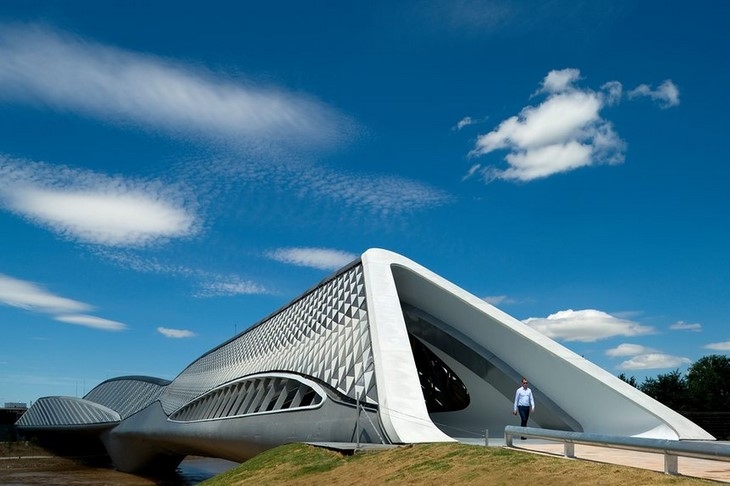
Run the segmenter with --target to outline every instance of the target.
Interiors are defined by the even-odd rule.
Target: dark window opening
[[[409,333],[409,339],[427,409],[429,413],[442,412],[451,412],[465,409],[470,403],[469,393],[465,385],[453,371],[421,341]]]
[[[285,400],[284,401],[282,405],[282,409],[289,409],[295,397],[298,390],[298,388],[294,388],[294,389],[289,390]]]
[[[304,407],[316,403],[314,399],[318,396],[317,395],[315,391],[311,389],[309,389],[304,395],[301,401],[301,402],[300,406]]]
[[[269,411],[273,410],[276,404],[279,397],[279,394],[275,394],[271,399],[267,405],[265,410],[268,411]]]

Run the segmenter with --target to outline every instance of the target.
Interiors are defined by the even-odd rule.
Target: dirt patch
[[[152,480],[119,472],[113,469],[93,467],[64,457],[44,457],[10,458],[6,457],[0,460],[0,484],[29,486],[38,485],[50,485],[87,486],[105,484],[112,484],[122,486],[147,486],[159,484]]]
[[[31,442],[25,441],[19,441],[17,442],[0,442],[0,457],[42,456],[53,456],[54,454],[43,448]]]
[[[118,486],[188,486],[195,485],[218,474],[238,465],[229,461],[193,456],[186,458],[174,473],[156,477],[144,477],[120,472],[104,461],[97,460],[89,462],[88,458],[69,458],[54,456],[52,452],[30,443],[0,443],[0,484],[10,486],[58,485],[85,486],[113,485]]]

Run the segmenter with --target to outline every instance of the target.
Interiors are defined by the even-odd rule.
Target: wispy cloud
[[[497,1],[484,2],[477,0],[454,0],[442,1],[438,0],[414,5],[408,14],[423,18],[428,25],[435,29],[442,30],[446,29],[455,32],[471,34],[482,34],[504,29],[519,11],[515,7],[513,2]]]
[[[492,305],[507,304],[515,303],[515,300],[504,295],[500,295],[498,296],[488,296],[482,297],[482,300]]]
[[[336,270],[356,259],[357,255],[344,251],[322,248],[282,248],[269,251],[266,254],[267,257],[280,262],[294,265],[319,269],[324,270]]]
[[[191,293],[195,297],[209,297],[258,294],[271,294],[271,290],[262,284],[249,280],[244,279],[237,275],[222,275],[184,265],[164,263],[153,257],[141,257],[128,251],[99,250],[94,252],[100,257],[120,267],[138,272],[165,275],[184,278],[192,281],[197,288]]]
[[[618,318],[602,311],[588,309],[579,311],[569,310],[560,311],[543,318],[530,317],[522,322],[550,338],[568,341],[593,342],[616,336],[636,336],[654,333],[654,329],[648,326],[644,326],[632,321]]]
[[[336,190],[332,197],[338,201],[369,208],[379,213],[398,213],[443,205],[452,201],[453,197],[446,192],[416,181],[394,176],[375,176],[351,177],[339,175],[337,182],[330,190]]]
[[[95,329],[111,331],[120,331],[126,329],[126,325],[119,322],[88,315],[65,315],[53,317],[55,320],[66,323],[71,324],[94,328]]]
[[[457,122],[457,124],[452,127],[452,130],[459,131],[465,127],[482,123],[486,121],[488,117],[478,118],[477,119],[467,116]]]
[[[721,342],[711,343],[704,346],[705,349],[715,350],[716,351],[721,351],[725,352],[730,351],[730,341],[724,341],[726,342]]]
[[[57,321],[89,327],[102,330],[115,331],[126,329],[126,325],[118,322],[79,313],[94,310],[91,305],[78,301],[53,294],[34,283],[17,279],[0,273],[0,304],[23,309],[28,311],[50,315]]]
[[[676,368],[693,363],[689,358],[669,355],[661,353],[650,353],[636,356],[619,364],[616,369],[623,370],[638,370],[661,369]]]
[[[206,178],[212,175],[226,183],[234,180],[249,182],[255,191],[285,191],[287,198],[293,197],[306,202],[309,206],[314,200],[320,211],[332,203],[339,213],[344,206],[358,214],[366,213],[380,216],[399,215],[449,204],[455,201],[455,197],[449,193],[432,185],[400,176],[333,170],[327,167],[308,163],[301,160],[295,160],[285,164],[274,160],[268,165],[257,165],[243,164],[236,158],[222,157],[205,161]],[[186,178],[192,179],[201,177],[200,164],[187,166]]]
[[[144,258],[127,251],[110,250],[105,248],[96,250],[93,252],[100,257],[118,266],[126,269],[144,273],[160,274],[189,277],[197,275],[199,272],[189,267],[182,265],[166,264],[153,257]]]
[[[547,98],[537,106],[526,106],[519,114],[503,121],[492,131],[478,137],[475,148],[468,154],[472,157],[482,156],[498,150],[508,150],[505,160],[510,168],[501,170],[491,166],[480,168],[480,172],[486,180],[498,179],[528,181],[595,164],[614,164],[623,162],[625,145],[615,132],[611,123],[600,116],[600,110],[616,96],[616,85],[610,85],[605,92],[577,88],[576,83],[580,78],[580,72],[575,68],[548,72],[537,94],[546,94]],[[469,172],[474,172],[473,165]]]
[[[621,2],[612,2],[609,9],[590,2],[574,2],[563,0],[553,0],[546,2],[517,2],[509,0],[430,0],[426,2],[402,2],[408,5],[406,15],[410,18],[424,19],[418,23],[430,30],[442,34],[483,38],[499,34],[501,43],[509,42],[515,38],[531,37],[545,41],[545,28],[562,31],[580,32],[585,40],[591,39],[588,33],[604,32],[613,25],[615,20],[620,19],[626,14],[627,7]],[[389,5],[390,12],[395,5]]]
[[[268,289],[262,285],[251,281],[242,280],[237,277],[233,276],[231,277],[219,277],[214,281],[207,281],[199,283],[199,289],[193,295],[196,297],[209,297],[224,296],[266,294],[271,293]]]
[[[669,326],[671,330],[686,330],[698,332],[702,331],[702,325],[698,323],[686,323],[682,321],[679,321]]]
[[[364,209],[378,214],[398,214],[420,209],[439,206],[452,202],[454,197],[444,191],[423,183],[397,176],[346,173],[331,171],[321,167],[310,167],[293,175],[291,181],[299,187],[302,195],[311,194],[320,199],[328,200],[354,208]]]
[[[164,335],[165,337],[178,339],[185,338],[195,337],[196,335],[194,332],[187,330],[168,328],[162,327],[158,327],[157,330],[160,334]]]
[[[670,80],[665,80],[660,86],[654,89],[649,85],[645,84],[640,85],[628,93],[629,98],[631,99],[639,97],[647,97],[658,103],[661,108],[669,108],[679,105],[680,101],[680,95],[678,87]]]
[[[104,45],[38,25],[33,26],[0,24],[0,97],[16,102],[23,100],[81,114],[101,120],[136,125],[154,130],[164,130],[174,135],[184,134],[231,142],[255,143],[276,141],[280,143],[313,144],[328,143],[346,134],[349,120],[317,100],[270,86],[258,86],[157,57]]]
[[[0,156],[0,206],[34,223],[47,228],[64,237],[79,242],[105,246],[144,246],[195,234],[199,229],[195,209],[194,198],[178,187],[157,181],[140,181],[108,176],[89,171],[50,166],[42,163],[14,160]]]
[[[381,214],[400,213],[444,204],[452,200],[451,196],[431,186],[401,177],[343,173],[316,166],[310,167],[300,160],[302,148],[324,146],[342,140],[349,140],[361,130],[352,120],[323,103],[300,93],[232,78],[150,55],[127,51],[40,26],[23,26],[0,24],[0,98],[15,103],[24,101],[80,114],[106,122],[115,122],[179,136],[201,137],[210,142],[224,141],[253,151],[237,153],[228,163],[238,176],[250,177],[283,187],[294,187],[294,194],[304,198],[312,196]],[[99,194],[77,194],[72,191],[55,192],[48,189],[19,197],[17,209],[44,222],[54,221],[59,230],[102,244],[127,244],[127,236],[133,244],[146,242],[149,234],[143,227],[136,236],[122,228],[123,236],[114,235],[115,228],[108,228],[100,235],[65,216],[61,217],[43,205],[33,203],[43,197],[45,201],[62,202],[62,208],[98,203]],[[113,197],[104,193],[101,206],[121,212],[120,225],[132,213],[134,200],[149,206],[150,224],[170,238],[189,233],[190,213],[177,205],[167,206],[166,201],[152,198],[146,190],[141,194],[114,191]],[[160,227],[162,217],[169,228]]]

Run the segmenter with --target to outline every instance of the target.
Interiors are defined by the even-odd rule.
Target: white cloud
[[[217,76],[198,68],[189,67],[153,56],[102,45],[40,26],[17,26],[0,24],[0,97],[16,102],[22,100],[80,113],[102,120],[135,124],[155,130],[161,129],[174,134],[185,133],[210,139],[224,139],[230,142],[245,142],[272,141],[301,144],[328,143],[343,134],[342,126],[349,122],[321,103],[298,94],[271,87],[263,87]]]
[[[265,255],[272,259],[283,263],[325,270],[336,270],[356,259],[358,256],[348,252],[337,250],[322,248],[282,248],[270,251]]]
[[[617,368],[620,370],[643,370],[656,369],[677,368],[685,365],[692,364],[690,358],[674,356],[660,353],[650,353],[636,356],[628,360],[621,363]]]
[[[108,246],[143,246],[195,234],[198,229],[198,222],[191,203],[185,199],[194,200],[179,188],[156,181],[146,182],[106,176],[96,173],[26,161],[18,161],[0,157],[0,205],[9,210],[37,224],[48,228],[62,236],[80,242]]]
[[[110,331],[118,331],[126,328],[125,324],[110,320],[77,313],[92,310],[92,306],[88,304],[56,295],[33,283],[13,278],[6,275],[0,274],[0,304],[6,305],[23,309],[33,312],[51,315],[57,321]]]
[[[569,68],[567,69],[550,71],[546,77],[544,78],[541,91],[552,94],[575,90],[573,84],[580,79],[580,70],[573,68]]]
[[[661,108],[667,108],[679,105],[680,101],[679,96],[679,88],[670,80],[666,80],[656,89],[652,89],[650,85],[644,84],[640,85],[628,93],[629,99],[640,97],[648,97],[658,103]]]
[[[63,315],[54,317],[55,320],[66,323],[88,327],[101,330],[112,331],[120,331],[126,329],[126,325],[119,322],[93,316],[83,315]]]
[[[519,180],[530,180],[549,176],[559,172],[564,172],[591,164],[592,147],[572,141],[566,144],[557,144],[541,147],[527,151],[509,154],[505,157],[511,167],[499,174],[499,178]]]
[[[537,107],[525,107],[519,116],[514,116],[502,122],[497,129],[485,135],[478,137],[476,155],[484,154],[494,150],[508,147],[512,145],[521,149],[533,149],[573,141],[581,135],[590,124],[596,122],[599,118],[598,114],[601,104],[599,97],[593,93],[574,92],[558,94],[549,98]]]
[[[178,339],[183,338],[195,337],[197,335],[193,332],[188,330],[175,329],[162,327],[158,327],[157,330],[159,333],[169,338],[174,338]]]
[[[508,118],[492,131],[478,137],[475,148],[470,152],[469,156],[483,156],[497,150],[508,150],[505,160],[510,167],[504,171],[489,166],[479,171],[488,181],[495,178],[509,180],[528,181],[596,164],[614,164],[623,162],[625,144],[614,131],[611,123],[600,116],[600,111],[605,105],[615,102],[615,97],[621,95],[617,82],[604,84],[605,92],[595,92],[588,89],[579,89],[574,84],[581,77],[578,69],[565,69],[551,72],[544,79],[539,93],[547,93],[547,97],[540,105],[524,107],[519,115]]]
[[[702,331],[702,325],[698,323],[686,323],[682,321],[679,321],[669,326],[671,330],[686,330],[698,332]]]
[[[725,341],[727,342],[723,342],[711,343],[704,346],[705,349],[709,349],[719,351],[730,351],[730,341]]]
[[[635,336],[653,333],[654,329],[628,320],[620,319],[601,311],[588,309],[579,311],[570,310],[560,311],[550,315],[546,318],[529,318],[523,321],[527,325],[547,336],[554,339],[560,339],[568,341],[592,342],[616,336]]]
[[[92,307],[85,303],[55,295],[47,291],[33,283],[16,279],[2,274],[0,274],[0,303],[6,305],[31,311],[49,314],[73,312],[81,312],[90,310]]]
[[[610,349],[605,352],[606,355],[610,357],[635,356],[643,354],[654,353],[656,350],[640,345],[627,343],[623,343],[615,348]]]
[[[76,239],[100,245],[141,245],[157,239],[183,236],[189,232],[193,222],[193,218],[178,208],[173,207],[149,194],[122,192],[113,193],[63,189],[59,190],[40,189],[13,190],[10,207],[16,212],[30,219],[51,227],[58,232]]]

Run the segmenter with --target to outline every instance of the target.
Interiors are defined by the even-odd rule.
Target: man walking
[[[528,387],[528,383],[527,379],[523,377],[521,382],[521,386],[516,390],[513,408],[513,415],[515,415],[519,412],[521,420],[521,426],[526,428],[529,418],[530,412],[535,410],[535,404],[532,390]],[[525,441],[526,437],[523,436],[520,438]]]

